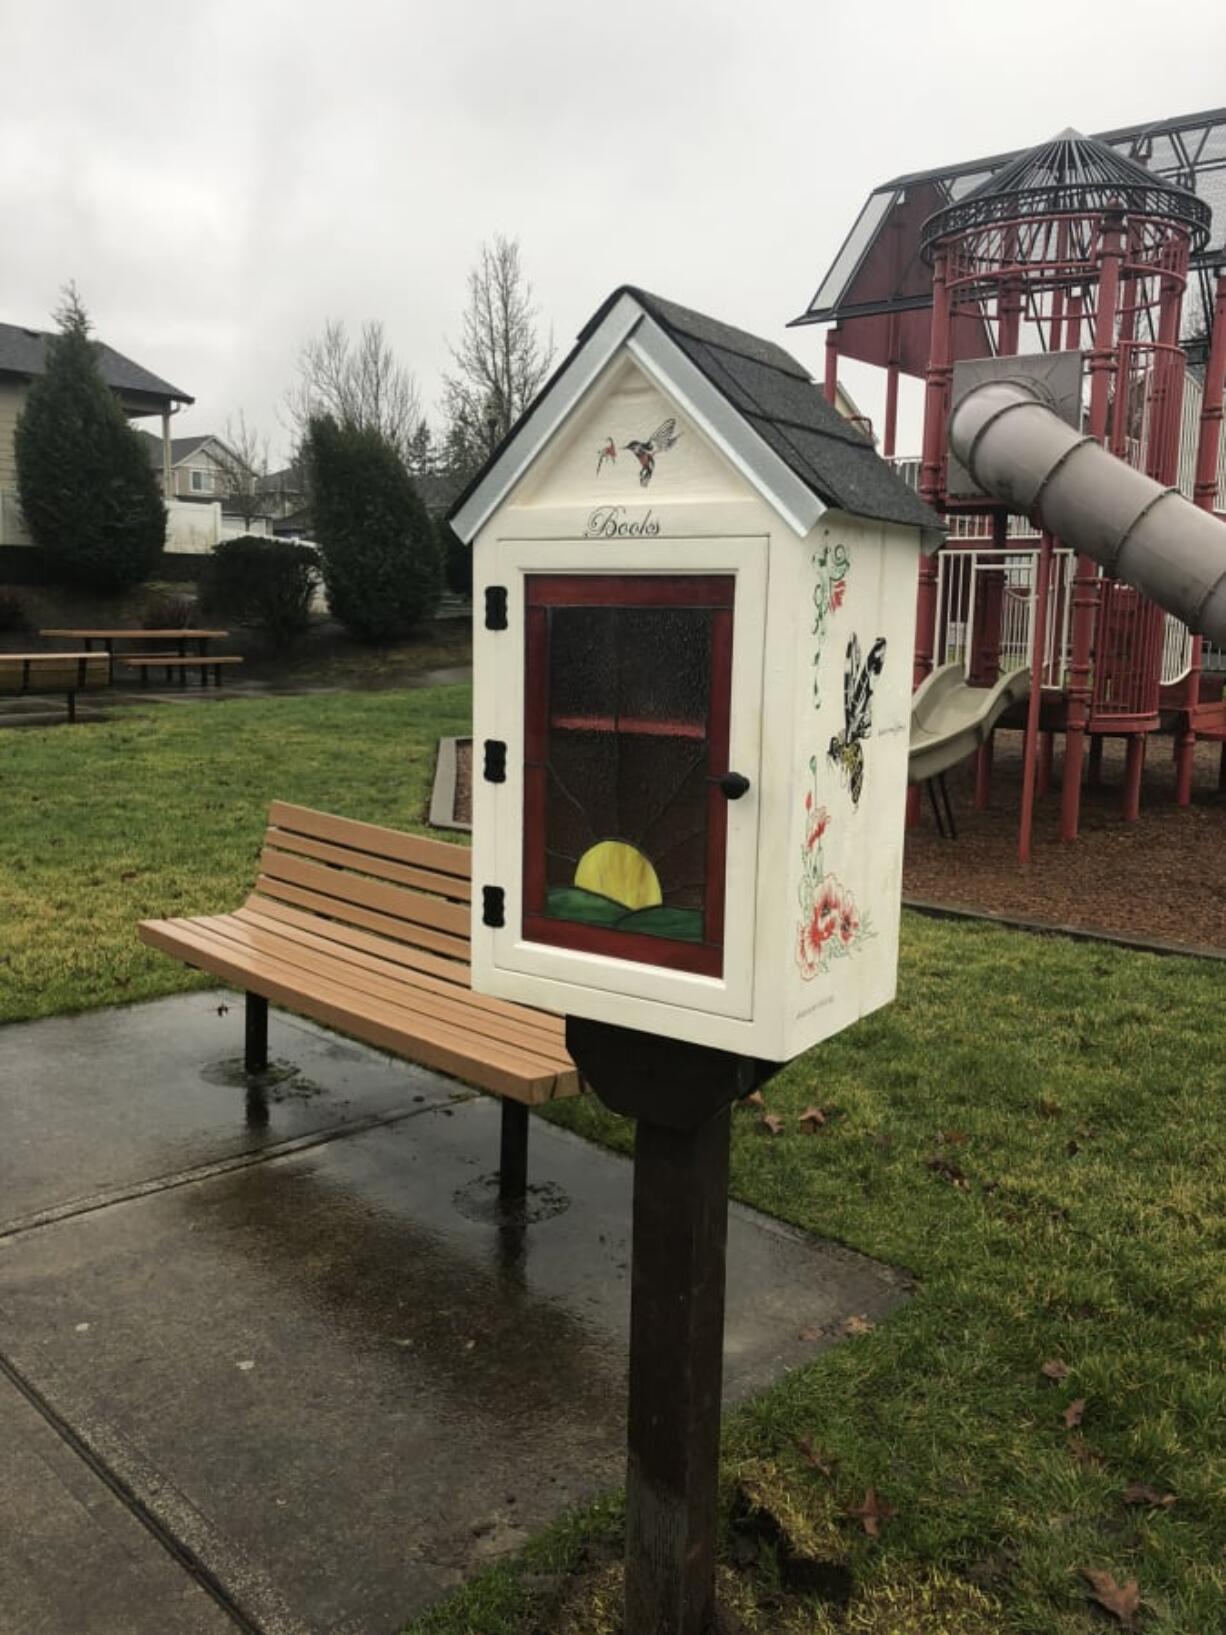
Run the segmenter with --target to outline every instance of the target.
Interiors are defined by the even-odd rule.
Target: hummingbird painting
[[[635,455],[639,463],[639,476],[640,486],[647,487],[654,473],[656,458],[674,446],[682,434],[675,431],[675,418],[669,418],[654,431],[649,439],[644,441],[632,440],[624,447]]]

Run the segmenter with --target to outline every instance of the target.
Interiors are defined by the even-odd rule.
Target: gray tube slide
[[[1025,381],[1001,379],[972,388],[957,404],[950,418],[949,444],[979,487],[1018,513],[1028,515],[1068,546],[1100,563],[1111,576],[1129,583],[1215,644],[1226,645],[1226,526],[1182,496],[1127,465],[1058,417]]]

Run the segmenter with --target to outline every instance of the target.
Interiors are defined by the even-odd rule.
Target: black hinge
[[[484,926],[501,929],[505,924],[504,889],[496,886],[486,886],[482,888],[483,910],[482,918]]]
[[[485,781],[497,784],[506,782],[506,742],[497,740],[484,740],[484,763],[483,774]]]
[[[493,585],[485,587],[485,628],[489,630],[505,630],[507,626],[507,590],[505,586]]]

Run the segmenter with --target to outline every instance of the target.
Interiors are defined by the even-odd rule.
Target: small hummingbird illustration
[[[606,460],[615,464],[617,456],[617,447],[611,435],[598,452],[597,475],[599,475]]]
[[[654,431],[650,438],[644,441],[632,440],[624,447],[635,454],[640,466],[639,479],[640,485],[645,487],[649,484],[654,473],[656,457],[674,446],[682,434],[675,431],[675,418],[669,418]]]

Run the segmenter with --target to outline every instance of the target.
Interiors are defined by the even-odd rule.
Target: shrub
[[[323,576],[332,613],[360,639],[379,643],[405,634],[433,610],[439,594],[441,576],[438,543],[432,520],[419,498],[399,452],[377,428],[338,422],[329,415],[311,420],[305,445],[315,535],[320,546]]]
[[[142,627],[149,630],[164,629],[181,629],[193,626],[196,622],[196,609],[194,601],[189,597],[163,594],[152,599],[146,604],[142,619]]]
[[[212,613],[223,615],[263,631],[276,647],[284,645],[303,632],[308,625],[312,598],[320,580],[319,555],[312,547],[280,539],[249,535],[221,541],[208,556],[201,584],[202,606]]]
[[[0,634],[24,632],[31,626],[25,604],[20,596],[14,591],[0,587]]]
[[[95,590],[120,591],[149,577],[165,543],[166,511],[157,477],[139,435],[129,426],[117,399],[100,375],[87,317],[74,290],[70,289],[58,317],[61,332],[48,342],[46,371],[32,383],[14,436],[20,501],[33,540],[44,549],[50,577]]]
[[[460,540],[446,520],[440,516],[436,522],[440,556],[443,563],[447,588],[455,595],[470,599],[472,592],[472,549]]]

